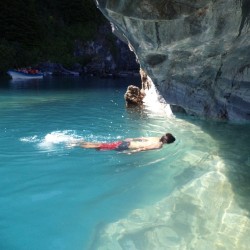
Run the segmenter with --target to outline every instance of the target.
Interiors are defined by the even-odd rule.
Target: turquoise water
[[[210,122],[193,118],[181,117],[168,117],[147,107],[142,110],[126,109],[123,98],[127,85],[135,82],[139,83],[139,79],[118,79],[114,80],[89,78],[51,78],[42,80],[16,83],[6,80],[0,92],[0,249],[9,250],[38,250],[127,249],[149,249],[249,249],[250,241],[250,222],[249,218],[250,206],[250,126],[246,124],[233,124]],[[165,132],[172,132],[176,137],[176,142],[159,150],[129,155],[110,151],[101,152],[94,150],[69,147],[71,142],[76,139],[83,139],[89,141],[111,141],[128,137],[151,136],[160,136]]]

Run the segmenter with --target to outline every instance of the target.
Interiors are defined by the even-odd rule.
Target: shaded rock
[[[37,65],[37,66],[40,70],[46,74],[51,74],[57,76],[79,76],[79,75],[81,72],[81,67],[75,68],[75,70],[69,70],[64,68],[61,64],[49,62],[45,62]]]
[[[93,75],[104,76],[111,74],[115,74],[121,71],[139,71],[139,65],[136,59],[135,55],[124,42],[114,36],[110,35],[112,32],[110,24],[100,26],[98,34],[97,33],[96,38],[90,41],[84,42],[80,40],[76,40],[75,43],[74,56],[81,58],[84,64],[83,70],[85,74],[89,74]]]

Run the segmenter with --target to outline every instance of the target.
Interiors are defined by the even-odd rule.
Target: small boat
[[[15,70],[10,70],[6,72],[11,76],[13,80],[21,79],[25,80],[23,79],[42,79],[44,75],[44,74],[40,72],[38,73],[29,73],[27,70],[27,72]]]

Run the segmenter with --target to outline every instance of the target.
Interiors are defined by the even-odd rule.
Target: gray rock
[[[111,21],[114,33],[118,35],[120,39],[127,42],[136,55],[141,67],[153,81],[162,95],[170,105],[180,107],[188,113],[201,116],[230,120],[250,120],[250,35],[249,31],[250,11],[250,1],[246,0],[177,0],[161,0],[157,1],[151,0],[122,0],[118,1],[106,0],[96,0],[97,5],[105,16]]]

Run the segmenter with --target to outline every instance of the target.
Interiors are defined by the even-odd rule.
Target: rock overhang
[[[250,10],[246,9],[249,4],[248,0],[219,0],[215,1],[209,0],[202,1],[194,0],[171,0],[167,1],[133,0],[114,1],[108,0],[96,1],[97,5],[103,13],[112,23],[116,34],[130,45],[136,55],[141,66],[147,73],[156,85],[161,94],[170,104],[180,106],[189,113],[202,116],[230,120],[250,120],[250,82],[250,75],[248,71],[250,60],[249,14]]]

